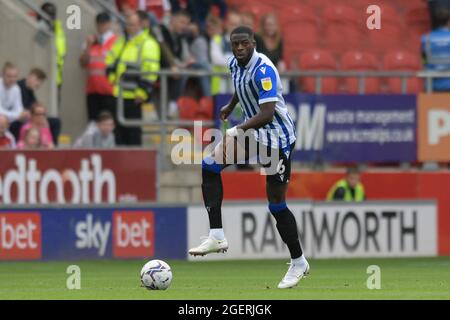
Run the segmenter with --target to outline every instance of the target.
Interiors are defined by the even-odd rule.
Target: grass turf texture
[[[91,261],[69,262],[0,262],[0,299],[168,299],[183,300],[190,299],[361,299],[450,299],[450,257],[435,258],[357,259],[323,260],[310,260],[311,274],[300,282],[299,286],[293,289],[282,290],[275,288],[287,269],[286,261],[273,260],[257,261],[210,261],[206,262],[166,261],[171,265],[174,276],[171,287],[166,291],[149,291],[139,286],[139,271],[146,261]],[[67,290],[66,281],[69,276],[66,272],[67,266],[77,264],[81,269],[81,290]],[[366,281],[369,276],[366,272],[368,265],[378,265],[381,269],[381,290],[367,290]]]

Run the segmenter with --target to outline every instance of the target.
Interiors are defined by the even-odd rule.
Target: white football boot
[[[278,288],[281,289],[291,288],[297,285],[300,280],[304,277],[306,277],[309,273],[310,268],[308,263],[305,259],[305,262],[301,264],[296,264],[288,263],[290,266],[286,274],[279,284],[278,283]]]
[[[212,237],[203,237],[201,238],[202,242],[198,247],[193,248],[189,250],[189,254],[195,256],[203,256],[210,253],[225,253],[228,249],[228,243],[226,239],[220,240],[218,240]]]

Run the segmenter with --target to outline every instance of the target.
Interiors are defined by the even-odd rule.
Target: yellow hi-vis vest
[[[337,189],[341,187],[345,189],[344,201],[353,202],[351,201],[359,202],[364,201],[365,197],[365,193],[363,185],[360,183],[357,184],[355,188],[355,198],[352,197],[352,194],[349,187],[347,181],[344,179],[342,179],[335,183],[335,184],[329,191],[327,195],[327,200],[329,201],[333,201],[333,196],[336,190]]]
[[[57,19],[54,23],[54,31],[55,43],[57,58],[57,75],[56,82],[58,86],[61,86],[63,81],[63,71],[66,53],[67,51],[66,42],[66,38],[63,26],[62,21]]]
[[[227,79],[219,76],[214,76],[216,77],[211,77],[211,93],[212,95],[216,95],[220,93],[221,89],[221,82]],[[215,72],[227,72],[228,68],[226,67],[216,66],[212,65],[212,71]],[[220,45],[222,45],[222,36],[220,35],[215,35],[212,40],[216,43]]]
[[[106,66],[112,66],[117,62],[115,71],[109,75],[109,81],[114,85],[113,94],[115,97],[119,97],[119,87],[121,77],[126,70],[137,70],[141,72],[158,72],[160,69],[160,47],[157,41],[147,32],[142,32],[128,41],[123,36],[118,39],[112,49],[107,55],[105,60]],[[142,98],[144,101],[148,99],[147,91],[135,84],[132,83],[123,88],[123,99],[129,99]],[[158,74],[146,74],[139,76],[143,79],[152,82],[157,81]]]

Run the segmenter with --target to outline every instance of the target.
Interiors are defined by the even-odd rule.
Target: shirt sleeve
[[[274,69],[270,66],[264,64],[259,66],[255,74],[255,82],[258,88],[259,94],[259,104],[270,102],[278,102],[277,87],[277,77]]]
[[[8,119],[10,123],[17,120],[20,116],[23,110],[22,98],[20,90],[21,89],[17,86],[14,90],[13,94],[14,104],[11,110],[7,110],[6,111],[5,106],[0,106],[0,114],[5,115]]]

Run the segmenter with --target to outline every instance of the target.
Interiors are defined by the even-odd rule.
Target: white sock
[[[301,257],[295,259],[291,259],[291,264],[296,265],[302,265],[306,263],[306,260],[303,254],[302,253]]]
[[[223,228],[217,229],[210,229],[209,236],[212,237],[217,240],[224,240],[225,238],[224,232]]]

